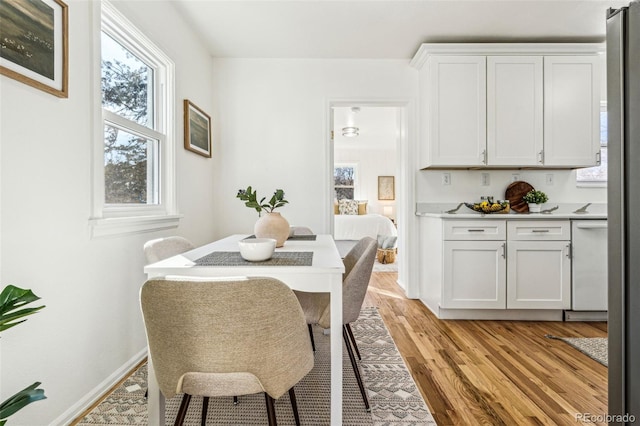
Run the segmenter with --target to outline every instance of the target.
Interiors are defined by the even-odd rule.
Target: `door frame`
[[[418,299],[419,293],[417,260],[418,246],[418,223],[415,213],[415,172],[418,168],[417,163],[415,101],[411,99],[384,99],[351,98],[347,99],[328,99],[325,108],[326,115],[325,120],[325,144],[327,163],[325,169],[326,194],[325,207],[325,226],[332,235],[334,230],[333,211],[333,186],[334,142],[332,138],[332,133],[334,121],[333,107],[394,107],[398,109],[398,114],[396,127],[399,135],[396,144],[397,155],[396,166],[396,188],[397,198],[400,202],[396,204],[396,217],[398,224],[398,250],[401,255],[398,258],[398,283],[405,291],[407,297]]]

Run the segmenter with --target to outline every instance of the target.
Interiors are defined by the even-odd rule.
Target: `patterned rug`
[[[546,337],[562,341],[566,343],[600,363],[608,367],[608,339],[599,337],[591,338],[582,338],[560,337],[549,335],[544,336]]]
[[[366,412],[346,350],[343,350],[343,425],[362,426],[393,426],[432,425],[436,424],[402,359],[376,308],[363,308],[360,318],[351,325],[362,356],[360,364],[371,407],[371,413]],[[146,399],[144,395],[146,389],[147,371],[145,363],[91,412],[76,424],[81,426],[98,425],[112,425],[123,426],[148,424]],[[323,334],[319,327],[313,327],[316,349],[314,369],[295,387],[297,401],[302,425],[330,425],[330,396],[329,383],[330,336]],[[234,406],[231,398],[210,398],[207,425],[263,425],[267,423],[264,396],[260,394],[239,397],[239,405]],[[294,425],[294,419],[287,393],[276,402],[276,414],[279,425]],[[202,399],[194,396],[189,407],[185,425],[199,425]],[[173,424],[181,398],[181,394],[167,401],[167,424]]]

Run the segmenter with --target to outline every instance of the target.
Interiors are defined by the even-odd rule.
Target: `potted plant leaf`
[[[35,313],[45,307],[44,305],[30,308],[22,308],[26,305],[40,299],[31,290],[18,288],[12,285],[7,285],[0,294],[0,333],[25,321],[24,317]],[[7,421],[7,418],[26,406],[31,403],[40,400],[45,399],[44,390],[38,388],[41,382],[36,382],[31,385],[11,396],[0,404],[0,426],[4,426]]]
[[[540,213],[542,205],[548,201],[548,196],[544,192],[534,189],[525,194],[522,199],[528,203],[529,211],[533,213]]]

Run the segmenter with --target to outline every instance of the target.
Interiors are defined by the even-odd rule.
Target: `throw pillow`
[[[378,248],[385,249],[395,249],[397,244],[397,236],[377,235],[378,247]]]
[[[338,201],[339,207],[339,213],[343,215],[357,215],[358,213],[358,202],[355,200],[346,199],[342,199]]]
[[[362,200],[358,201],[358,215],[366,215],[367,213],[367,205],[368,201],[366,200]]]

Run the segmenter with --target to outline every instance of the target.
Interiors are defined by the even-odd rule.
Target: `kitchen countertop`
[[[607,219],[607,203],[593,203],[586,208],[586,213],[573,213],[587,203],[558,203],[548,202],[542,206],[542,210],[558,206],[558,209],[549,213],[519,213],[512,211],[508,213],[499,213],[487,214],[476,212],[463,205],[454,213],[446,213],[446,211],[457,208],[458,203],[416,203],[416,215],[422,217],[438,217],[444,219],[492,219],[527,220],[580,219]]]

